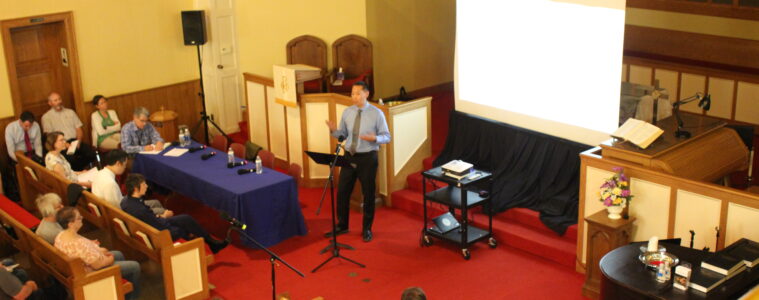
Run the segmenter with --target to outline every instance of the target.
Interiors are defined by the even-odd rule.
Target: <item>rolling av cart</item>
[[[488,213],[488,226],[487,230],[468,225],[467,211],[474,207],[487,204],[489,210],[492,206],[492,201],[489,194],[492,181],[492,174],[484,171],[474,170],[468,175],[458,179],[445,175],[440,166],[423,172],[423,192],[424,222],[420,240],[420,244],[425,247],[432,245],[432,237],[460,244],[462,256],[468,261],[471,257],[469,246],[474,243],[485,239],[491,248],[496,248],[497,242],[492,234],[492,215]],[[443,204],[448,207],[449,212],[455,216],[455,209],[460,210],[461,214],[460,226],[444,233],[435,225],[430,226],[430,219],[427,215],[427,201]],[[449,186],[438,188],[431,192],[426,191],[429,179],[444,182]],[[480,193],[479,187],[483,185],[487,186],[486,193]]]

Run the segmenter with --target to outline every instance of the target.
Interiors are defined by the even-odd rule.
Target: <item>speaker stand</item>
[[[209,134],[209,123],[215,127],[227,140],[229,143],[231,140],[229,137],[207,114],[205,97],[204,88],[203,73],[202,68],[202,58],[200,49],[201,45],[196,45],[198,62],[200,79],[200,92],[198,95],[200,96],[202,103],[202,111],[200,112],[201,118],[198,122],[194,127],[192,133],[193,137],[197,132],[202,124],[204,128],[204,137],[206,145],[210,145]],[[218,150],[226,151],[226,149],[220,149]]]

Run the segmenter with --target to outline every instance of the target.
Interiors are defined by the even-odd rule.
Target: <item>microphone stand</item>
[[[275,268],[276,260],[278,260],[290,269],[302,277],[306,276],[298,270],[293,267],[276,254],[269,250],[247,234],[240,228],[236,226],[231,226],[231,228],[238,232],[241,236],[245,237],[248,241],[252,242],[255,246],[269,254],[270,258],[269,259],[271,267],[271,276],[272,296],[272,300],[276,300],[276,287],[275,283],[276,281]]]
[[[675,117],[677,124],[677,128],[674,135],[678,138],[684,137],[686,139],[691,137],[691,133],[687,131],[683,130],[683,122],[679,114],[679,108],[681,105],[689,103],[696,100],[700,100],[699,105],[702,108],[707,111],[709,110],[710,102],[710,96],[702,94],[701,92],[697,92],[696,94],[690,97],[680,100],[673,104],[673,113]]]
[[[340,247],[342,247],[351,250],[356,250],[349,245],[337,243],[336,220],[334,189],[334,169],[338,159],[341,147],[341,143],[338,143],[335,150],[334,158],[330,165],[330,170],[328,180],[325,184],[319,206],[317,210],[317,215],[318,215],[325,196],[328,185],[330,190],[331,210],[332,234],[331,243],[326,247],[320,251],[320,255],[331,249],[332,249],[332,255],[326,260],[311,271],[313,273],[330,261],[334,258],[340,258],[355,264],[364,269],[365,265],[345,257],[340,254]]]

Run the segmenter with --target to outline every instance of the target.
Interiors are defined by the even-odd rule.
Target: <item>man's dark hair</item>
[[[116,164],[118,162],[126,163],[128,156],[126,152],[120,149],[116,149],[108,152],[105,156],[103,162],[106,166],[112,166]]]
[[[371,91],[368,84],[366,82],[362,81],[355,81],[357,82],[353,83],[353,86],[361,86],[363,90],[369,92]]]
[[[422,289],[418,287],[409,287],[403,291],[401,300],[426,300],[426,295]]]
[[[132,173],[128,175],[125,183],[128,196],[132,196],[135,191],[139,189],[141,184],[145,181],[145,177],[143,175],[136,173]]]
[[[75,220],[76,216],[76,208],[68,206],[60,209],[56,214],[56,222],[64,229],[68,229],[68,225]]]
[[[35,116],[29,111],[23,111],[20,116],[20,120],[23,122],[27,122],[26,121],[34,123],[35,121]]]

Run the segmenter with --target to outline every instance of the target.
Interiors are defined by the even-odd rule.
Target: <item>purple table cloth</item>
[[[295,235],[305,235],[307,231],[298,198],[298,191],[295,180],[287,175],[265,167],[262,174],[251,173],[242,175],[237,174],[238,169],[256,167],[252,161],[243,167],[227,168],[227,152],[209,148],[193,153],[187,152],[178,157],[170,157],[162,155],[176,147],[170,147],[157,155],[139,154],[135,156],[132,172],[142,174],[149,180],[183,195],[197,200],[217,210],[225,212],[247,225],[245,232],[264,246],[269,247]],[[202,160],[201,156],[214,150],[217,154],[207,160]],[[246,246],[255,247],[252,243],[241,237]],[[200,146],[194,141],[191,147]]]

